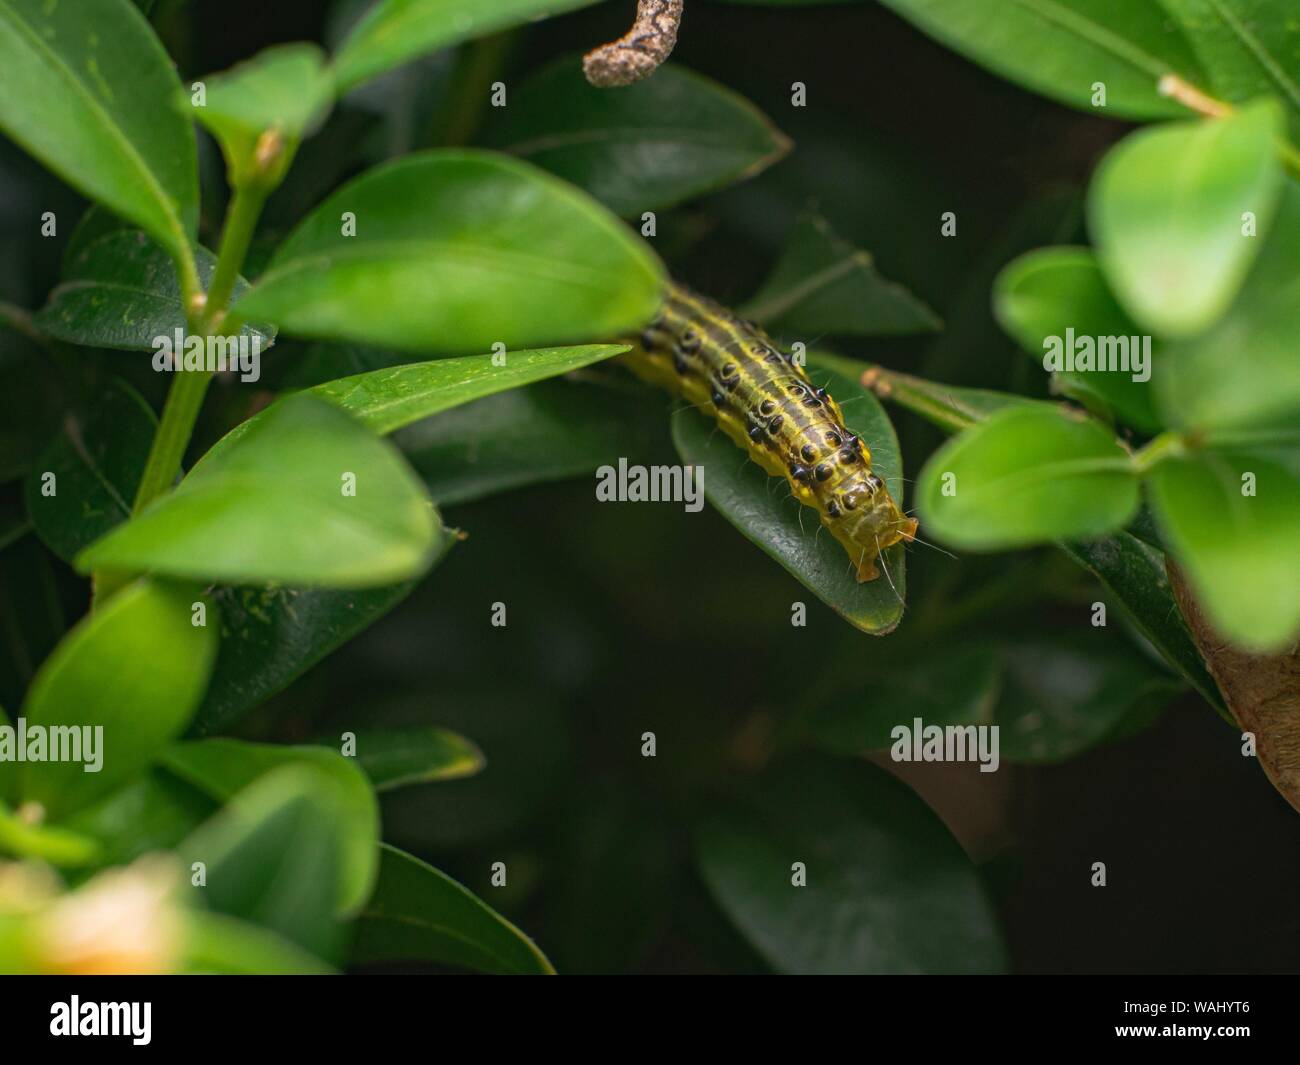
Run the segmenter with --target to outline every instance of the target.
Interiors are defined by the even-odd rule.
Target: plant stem
[[[1167,459],[1181,456],[1187,452],[1187,443],[1180,434],[1172,432],[1164,432],[1150,441],[1133,456],[1133,468],[1138,475],[1144,475],[1161,462]]]
[[[1212,118],[1225,118],[1235,113],[1236,109],[1233,105],[1210,96],[1192,84],[1173,74],[1166,74],[1158,83],[1159,93],[1172,99],[1198,114]],[[1278,151],[1287,170],[1294,176],[1300,178],[1300,151],[1285,137],[1279,137],[1277,145]]]
[[[217,263],[209,286],[204,309],[204,335],[213,335],[210,326],[225,312],[253,236],[257,221],[266,197],[266,191],[259,187],[237,187],[234,192],[228,211]]]

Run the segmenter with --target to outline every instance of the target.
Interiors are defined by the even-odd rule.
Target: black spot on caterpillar
[[[683,397],[715,419],[728,436],[772,476],[785,477],[797,501],[816,510],[822,522],[846,550],[855,567],[859,583],[880,576],[874,560],[891,545],[913,539],[918,522],[903,515],[880,478],[872,472],[870,449],[846,427],[840,407],[826,391],[815,387],[802,367],[780,350],[762,330],[711,301],[674,284],[669,286],[660,315],[632,342],[635,349],[622,359],[640,377]]]

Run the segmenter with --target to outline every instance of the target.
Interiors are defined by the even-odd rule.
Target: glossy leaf
[[[549,974],[555,971],[531,939],[461,885],[429,865],[385,843],[380,848],[380,873],[374,896],[358,922],[352,963],[412,960],[433,962],[501,974]]]
[[[1162,0],[1163,5],[1180,25],[1208,75],[1207,88],[1218,98],[1240,104],[1266,94],[1276,96],[1287,107],[1293,138],[1300,129],[1300,52],[1296,48],[1300,30],[1288,6],[1268,0]]]
[[[516,351],[502,354],[504,365],[496,365],[497,355],[480,355],[398,366],[328,382],[311,390],[311,394],[343,409],[377,433],[386,434],[434,414],[498,392],[510,390],[586,366],[630,350],[626,345],[592,345],[575,347]]]
[[[1123,119],[1160,119],[1183,115],[1181,106],[1159,94],[1156,86],[1163,75],[1174,73],[1195,84],[1203,81],[1201,68],[1184,35],[1157,0],[1127,0],[1119,6],[1108,0],[1007,0],[992,11],[986,5],[965,0],[881,0],[890,8],[932,37],[1004,78],[1082,110]],[[1105,86],[1105,107],[1094,107],[1097,83]]]
[[[376,850],[379,840],[379,811],[366,775],[346,758],[323,747],[259,744],[230,739],[210,739],[173,745],[162,757],[162,764],[173,773],[223,804],[265,775],[286,766],[311,766],[334,784],[332,814],[341,836],[341,862],[336,904],[341,916],[358,911],[370,896],[377,870]]]
[[[44,544],[65,561],[71,561],[80,550],[128,518],[138,484],[145,466],[157,422],[154,412],[132,387],[117,379],[111,379],[98,391],[94,404],[86,410],[66,416],[60,433],[45,451],[24,484],[25,505],[34,529]],[[45,494],[45,485],[53,486],[55,494]],[[54,482],[46,481],[46,474],[54,474]]]
[[[703,415],[687,407],[673,416],[673,439],[684,462],[705,468],[703,482],[706,499],[746,536],[848,622],[864,632],[880,635],[893,631],[901,618],[906,594],[905,559],[901,544],[887,550],[880,563],[882,575],[873,581],[858,584],[845,549],[831,537],[814,535],[821,519],[809,508],[804,508],[785,491],[773,492],[772,480]],[[874,471],[885,480],[893,498],[902,504],[902,460],[891,424],[875,397],[854,382],[852,362],[819,355],[810,360],[810,375],[816,385],[825,386],[843,410],[847,427],[860,436],[872,453]]]
[[[500,111],[500,121],[489,129],[489,144],[527,160],[586,190],[621,216],[661,210],[760,173],[790,150],[790,141],[747,100],[718,83],[672,63],[660,67],[651,78],[615,91],[594,87],[584,78],[580,57],[566,55],[516,87],[510,86],[510,106]]]
[[[432,726],[417,727],[360,732],[356,736],[356,761],[376,790],[381,792],[411,785],[458,779],[477,774],[485,764],[484,756],[474,743],[458,733]]]
[[[238,186],[259,178],[268,186],[276,185],[293,151],[281,149],[285,161],[258,158],[258,140],[265,131],[271,131],[293,145],[316,130],[326,117],[333,98],[333,84],[323,52],[314,44],[298,43],[269,48],[231,70],[202,79],[204,91],[200,106],[192,89],[182,89],[175,98],[179,110],[204,125],[217,139],[228,163],[232,184]]]
[[[642,325],[658,308],[663,272],[653,252],[602,207],[574,189],[530,165],[491,153],[447,150],[417,154],[374,168],[341,188],[314,211],[281,246],[256,286],[235,304],[245,318],[274,320],[285,332],[311,337],[352,340],[416,352],[451,353],[481,352],[500,342],[510,348],[618,336]],[[355,236],[344,235],[350,221],[355,218]]]
[[[94,760],[26,762],[19,775],[22,798],[40,803],[54,819],[75,810],[110,791],[158,758],[165,746],[183,731],[199,702],[215,656],[217,637],[214,617],[205,625],[192,625],[192,606],[201,597],[192,589],[143,580],[124,589],[72,629],[44,663],[34,680],[21,712],[29,726],[102,728],[102,741],[95,742],[99,771],[85,772]]]
[[[220,587],[212,594],[222,613],[222,641],[208,691],[191,724],[190,736],[207,736],[223,730],[289,684],[343,644],[388,613],[410,593],[416,582],[409,581],[369,589],[349,590],[286,587],[281,585],[250,587]],[[440,543],[439,561],[454,542],[454,538],[445,535]]]
[[[590,5],[596,0],[379,0],[354,27],[335,57],[336,77],[341,91],[427,53],[535,19]]]
[[[81,192],[140,225],[174,254],[187,249],[198,222],[198,192],[194,134],[185,119],[155,106],[176,91],[178,82],[170,60],[142,14],[127,0],[98,0],[93,4],[51,3],[46,0],[0,0],[0,128]]]
[[[159,338],[165,338],[171,350],[177,328],[187,333],[186,317],[175,267],[165,249],[140,231],[119,228],[87,241],[68,258],[61,283],[52,290],[48,302],[34,318],[39,327],[52,338],[84,346],[140,351],[163,351]],[[208,285],[215,267],[215,255],[201,247],[194,249],[201,284]],[[257,336],[262,349],[270,346],[276,331],[265,324],[244,325],[239,334],[250,339]],[[248,284],[242,279],[236,279],[235,294],[248,290]]]
[[[1001,273],[995,286],[994,303],[999,322],[1039,364],[1049,369],[1053,357],[1066,367],[1065,354],[1077,358],[1080,341],[1087,340],[1098,366],[1090,370],[1053,369],[1054,388],[1094,411],[1115,415],[1134,427],[1151,432],[1161,427],[1153,396],[1155,371],[1150,337],[1126,315],[1110,291],[1090,250],[1082,248],[1049,248],[1032,252],[1014,261]],[[1113,358],[1116,369],[1103,368]]]
[[[1090,227],[1098,248],[1098,259],[1118,299],[1140,324],[1167,337],[1184,337],[1202,333],[1224,315],[1240,289],[1263,242],[1247,225],[1247,215],[1253,215],[1258,234],[1269,234],[1284,176],[1275,144],[1281,130],[1278,105],[1264,100],[1221,120],[1192,120],[1141,131],[1124,140],[1103,160],[1089,194]]]
[[[604,465],[646,454],[658,432],[657,419],[662,419],[658,394],[647,395],[621,381],[600,380],[548,381],[495,395],[431,417],[398,432],[395,439],[440,506],[470,501],[521,486],[589,473]]]
[[[928,461],[918,480],[917,499],[923,528],[946,543],[974,550],[1002,549],[1062,538],[1090,538],[1122,528],[1138,509],[1138,481],[1129,456],[1102,424],[1059,408],[1037,406],[1000,411],[943,445]]]
[[[781,257],[758,293],[740,309],[743,315],[787,334],[798,333],[811,340],[829,334],[868,336],[892,336],[937,331],[943,323],[931,309],[904,287],[883,277],[877,271],[872,256],[837,236],[822,217],[807,213],[799,219]]]
[[[696,852],[703,879],[725,912],[754,947],[779,971],[799,974],[989,973],[1001,971],[1006,963],[994,912],[966,855],[934,813],[906,786],[873,765],[824,757],[802,757],[769,771],[747,802],[709,815],[697,833]],[[792,887],[792,863],[806,866],[806,887]]]
[[[139,570],[233,583],[268,581],[347,587],[380,585],[418,576],[430,566],[445,534],[422,486],[394,450],[346,414],[317,400],[299,396],[284,401],[241,435],[237,441],[197,463],[178,488],[82,552],[76,562],[83,573],[95,569]],[[355,494],[344,494],[351,483]]]
[[[1160,462],[1149,475],[1152,506],[1175,558],[1181,563],[1204,611],[1215,628],[1238,646],[1261,652],[1286,649],[1300,634],[1300,569],[1297,546],[1300,542],[1300,477],[1277,462],[1249,452],[1206,452]]]
[[[205,883],[192,887],[197,899],[214,911],[257,924],[324,958],[335,956],[343,938],[335,917],[344,851],[344,829],[336,818],[337,784],[318,768],[298,764],[276,769],[256,779],[177,847],[175,853],[187,870],[202,862]]]
[[[1100,540],[1059,544],[1065,553],[1096,576],[1118,600],[1139,631],[1190,684],[1213,706],[1222,710],[1222,697],[1208,673],[1177,608],[1166,570],[1164,553],[1126,532],[1118,532]]]

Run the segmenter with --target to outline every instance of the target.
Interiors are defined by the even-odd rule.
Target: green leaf
[[[871,671],[870,679],[857,690],[844,691],[833,698],[820,699],[802,724],[820,746],[831,752],[848,755],[888,748],[894,742],[890,732],[899,725],[911,726],[914,718],[921,718],[926,724],[985,725],[993,722],[993,709],[1001,689],[1000,662],[984,646],[957,646],[925,663],[908,658],[894,666]]]
[[[282,936],[314,954],[329,958],[336,955],[343,938],[335,917],[345,841],[344,827],[337,820],[338,784],[318,767],[292,764],[266,773],[238,794],[213,817],[179,845],[175,853],[188,870],[201,862],[205,881],[192,887],[198,901],[216,912],[250,921]]]
[[[212,595],[221,610],[222,630],[221,644],[209,689],[192,722],[190,735],[205,736],[224,730],[394,608],[410,593],[416,583],[411,581],[361,590],[342,590],[285,587],[280,585],[253,587],[219,587]],[[452,536],[442,537],[438,562],[455,542]]]
[[[1247,451],[1201,453],[1159,462],[1148,475],[1152,504],[1167,542],[1187,574],[1198,601],[1215,628],[1235,644],[1260,653],[1287,649],[1300,633],[1300,567],[1297,563],[1297,546],[1300,542],[1300,478],[1281,464]]]
[[[285,766],[311,766],[334,784],[331,814],[340,834],[341,862],[335,902],[339,913],[344,916],[359,911],[369,897],[377,874],[376,848],[379,842],[379,810],[366,775],[356,766],[336,752],[318,746],[288,746],[250,743],[231,739],[211,739],[173,745],[162,757],[163,766],[218,801],[225,802],[264,776]]]
[[[716,82],[670,62],[660,67],[651,78],[615,91],[593,87],[584,78],[580,56],[569,55],[559,59],[511,90],[510,106],[499,111],[499,121],[488,130],[488,144],[529,161],[582,188],[623,217],[665,209],[697,196],[757,175],[790,151],[790,141],[747,100]]]
[[[381,792],[411,785],[459,779],[477,774],[485,764],[484,756],[474,743],[456,732],[432,726],[409,727],[356,733],[356,760],[377,792]]]
[[[25,762],[19,775],[22,798],[42,803],[50,817],[60,817],[103,795],[154,761],[165,746],[184,730],[203,693],[216,651],[216,625],[192,625],[192,605],[200,599],[193,589],[143,580],[127,587],[71,630],[42,666],[33,682],[22,711],[29,727],[76,727],[95,729],[92,761],[89,747],[81,751],[84,761]],[[97,760],[101,768],[86,772]]]
[[[281,937],[249,923],[214,913],[192,912],[186,915],[183,952],[185,972],[203,974],[267,974],[272,975],[325,974],[334,971],[328,964]]]
[[[1189,683],[1216,709],[1223,710],[1223,701],[1216,685],[1209,675],[1184,623],[1171,590],[1163,553],[1127,532],[1117,532],[1111,536],[1095,541],[1058,544],[1065,553],[1096,576],[1117,599],[1138,630]]]
[[[1160,95],[1156,86],[1163,75],[1174,73],[1193,83],[1204,81],[1202,70],[1185,37],[1157,0],[1127,0],[1119,6],[1111,0],[1004,0],[993,13],[986,5],[965,0],[881,0],[888,7],[932,37],[1002,77],[1078,109],[1124,119],[1161,119],[1185,114],[1180,105]],[[1093,107],[1095,84],[1105,85],[1105,107]]]
[[[1133,379],[1154,373],[1149,338],[1124,312],[1107,286],[1094,256],[1087,248],[1044,248],[1020,257],[1003,270],[995,283],[994,302],[999,323],[1046,369],[1049,354],[1076,356],[1075,340],[1087,338],[1101,364],[1096,370],[1053,370],[1053,388],[1095,411],[1115,415],[1128,424],[1148,432],[1160,428],[1150,381]],[[1101,369],[1109,358],[1121,359],[1116,369]],[[1143,367],[1136,360],[1143,356],[1147,361]]]
[[[98,0],[93,4],[53,3],[48,0],[0,0],[0,129],[80,191],[140,225],[174,254],[186,254],[198,220],[198,191],[195,142],[192,128],[179,116],[157,105],[175,93],[178,83],[170,60],[143,16],[126,0]]]
[[[1294,425],[1300,406],[1300,360],[1296,356],[1295,341],[1300,325],[1300,184],[1287,180],[1279,211],[1246,286],[1224,318],[1205,335],[1167,346],[1160,356],[1169,369],[1157,376],[1157,397],[1169,423],[1189,430],[1220,429],[1265,426],[1273,422]]]
[[[334,87],[323,50],[312,44],[300,43],[271,47],[227,72],[203,78],[204,90],[203,105],[196,105],[194,93],[183,88],[174,96],[179,111],[204,125],[216,138],[228,163],[232,187],[240,187],[255,181],[274,188],[286,170],[298,142],[313,133],[324,121],[332,104]],[[265,131],[273,131],[289,144],[275,160],[258,159],[258,140]]]
[[[704,495],[733,525],[855,628],[881,636],[896,629],[902,615],[906,592],[904,544],[889,548],[879,562],[883,575],[871,582],[857,583],[846,550],[831,537],[814,535],[821,519],[784,492],[774,493],[772,479],[701,414],[685,408],[673,416],[673,439],[684,462],[705,468]],[[852,361],[817,355],[810,358],[810,375],[817,386],[825,386],[843,410],[847,427],[860,436],[871,452],[874,471],[885,480],[892,497],[902,506],[902,462],[893,428],[876,398],[856,383]]]
[[[1121,529],[1139,508],[1138,481],[1128,454],[1101,423],[1062,409],[1037,405],[1003,410],[944,444],[928,461],[918,480],[917,497],[923,530],[954,546],[975,550],[1003,549],[1063,538],[1087,539]]]
[[[660,300],[664,274],[656,256],[617,219],[585,195],[529,164],[484,152],[447,150],[416,154],[373,169],[344,186],[317,208],[280,248],[256,286],[234,305],[245,318],[274,320],[287,333],[329,339],[348,339],[415,352],[457,353],[485,351],[498,343],[518,347],[615,337],[636,329],[653,315]],[[345,213],[355,217],[355,236],[344,236]]]
[[[748,802],[710,815],[697,832],[697,859],[706,884],[734,924],[773,966],[782,972],[820,974],[984,973],[1001,971],[1006,964],[995,915],[969,859],[933,812],[908,788],[874,765],[807,755],[768,772]],[[792,886],[792,865],[797,861],[806,865],[806,887]]]
[[[429,418],[398,432],[395,439],[440,506],[474,500],[520,486],[585,474],[625,456],[630,459],[648,453],[659,428],[654,421],[661,411],[638,389],[604,379],[549,381],[491,396]]]
[[[1280,111],[1273,101],[1261,101],[1220,120],[1192,120],[1141,131],[1120,142],[1103,160],[1089,193],[1090,228],[1098,247],[1098,259],[1118,299],[1139,323],[1164,336],[1183,337],[1202,333],[1223,316],[1240,289],[1263,241],[1248,231],[1244,215],[1253,213],[1259,233],[1268,234],[1284,181],[1276,144],[1280,131]]]
[[[1078,634],[1048,638],[1024,637],[1002,647],[998,653],[1005,664],[1003,692],[994,715],[999,729],[1000,756],[1007,761],[1037,764],[1063,762],[1102,742],[1118,732],[1147,720],[1181,690],[1181,685],[1134,649],[1107,636],[1103,629],[1090,629]]]
[[[133,777],[124,785],[64,819],[61,825],[96,841],[101,846],[100,865],[126,865],[147,853],[171,850],[216,811],[217,804],[196,789],[161,769],[155,767]]]
[[[421,54],[450,46],[539,18],[590,5],[596,0],[380,0],[358,22],[335,56],[335,76],[341,91],[407,62]]]
[[[837,236],[822,217],[809,213],[800,216],[779,261],[758,293],[740,309],[740,314],[783,332],[815,338],[828,334],[867,336],[905,335],[940,330],[943,323],[936,314],[906,288],[879,275],[872,256]]]
[[[370,904],[359,920],[351,959],[354,964],[410,960],[429,961],[498,974],[552,974],[554,970],[545,956],[525,934],[458,883],[431,866],[398,849],[381,844],[379,881]]]
[[[1010,393],[954,386],[868,365],[862,380],[878,397],[912,412],[949,433],[959,432],[983,421],[996,412],[1011,408],[1026,408],[1053,409],[1053,405]]]
[[[1161,0],[1180,26],[1209,76],[1208,88],[1219,98],[1239,104],[1266,94],[1277,96],[1287,107],[1293,137],[1300,132],[1300,52],[1297,48],[1300,29],[1289,6],[1268,0]]]
[[[348,412],[376,433],[386,434],[434,414],[498,392],[507,391],[592,364],[630,350],[627,345],[592,345],[502,353],[503,365],[497,365],[498,356],[486,354],[391,367],[332,381],[313,388],[310,393]]]
[[[129,384],[112,377],[97,391],[92,408],[65,417],[60,433],[45,451],[24,483],[25,504],[36,534],[59,558],[70,562],[79,550],[129,518],[135,492],[146,464],[157,421],[151,408]],[[47,483],[54,485],[54,494],[47,496],[43,490]],[[43,480],[47,472],[55,475],[53,483]]]
[[[87,241],[68,258],[61,283],[52,290],[48,302],[35,316],[36,325],[50,337],[83,346],[140,351],[163,351],[159,338],[165,338],[171,351],[177,329],[189,333],[176,269],[166,250],[139,230],[118,229]],[[215,269],[215,255],[198,245],[194,249],[200,283],[206,288]],[[276,330],[262,323],[241,326],[240,337],[257,338],[263,347],[270,347]],[[235,282],[235,295],[249,289],[242,277]]]
[[[83,573],[98,569],[146,571],[233,583],[272,581],[358,588],[416,577],[430,567],[445,533],[421,485],[396,451],[346,414],[315,399],[296,395],[278,404],[230,445],[201,460],[177,488],[82,552],[76,562]],[[354,476],[355,494],[344,492]]]

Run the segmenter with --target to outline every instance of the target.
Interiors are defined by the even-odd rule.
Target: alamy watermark
[[[1077,336],[1073,328],[1068,327],[1064,336],[1052,335],[1044,338],[1043,368],[1050,372],[1120,372],[1129,373],[1133,382],[1148,382],[1151,375],[1151,336]]]
[[[77,725],[29,725],[24,717],[18,717],[16,725],[0,725],[0,762],[82,762],[84,772],[97,774],[103,767],[103,726]]]
[[[154,350],[152,364],[155,371],[207,371],[211,372],[238,371],[241,381],[249,384],[260,379],[260,358],[263,337],[257,333],[234,336],[204,336],[196,334],[186,335],[184,329],[177,327],[172,336],[162,335],[154,337],[151,345]]]
[[[981,773],[996,771],[1000,764],[999,725],[925,725],[921,718],[914,718],[911,725],[900,724],[891,729],[890,736],[894,742],[890,750],[890,757],[896,762],[979,762]]]
[[[657,465],[653,466],[629,465],[626,458],[620,456],[617,467],[606,465],[597,468],[596,500],[603,502],[619,501],[634,502],[682,502],[687,512],[696,513],[703,509],[704,501],[704,467],[700,466]]]

